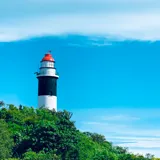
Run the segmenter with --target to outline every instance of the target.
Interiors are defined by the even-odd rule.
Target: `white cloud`
[[[160,18],[160,14],[129,14],[127,15],[123,14],[111,15],[107,15],[101,14],[103,15],[75,15],[69,16],[71,15],[61,16],[51,16],[35,18],[21,20],[16,22],[15,24],[7,25],[0,26],[1,31],[0,36],[0,41],[20,39],[34,36],[51,35],[55,35],[69,33],[73,33],[86,34],[90,35],[92,34],[104,36],[110,35],[122,37],[130,39],[153,40],[160,39],[160,34],[159,30],[160,26],[160,22],[158,21]]]
[[[160,40],[160,30],[159,32],[160,24],[159,20],[160,18],[160,13],[158,9],[160,2],[156,0],[149,1],[149,0],[132,1],[122,0],[112,0],[105,1],[103,0],[85,1],[62,0],[58,1],[57,0],[53,1],[49,0],[45,1],[43,0],[39,1],[35,0],[33,1],[29,0],[24,2],[18,0],[13,2],[1,0],[0,5],[0,41],[6,41],[17,40],[31,37],[35,36],[52,35],[57,35],[71,33],[75,33],[89,35],[111,36],[117,37],[121,37],[125,39],[152,40]]]

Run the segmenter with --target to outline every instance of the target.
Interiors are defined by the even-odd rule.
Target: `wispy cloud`
[[[128,108],[128,110],[125,106],[125,108],[113,107],[115,108],[98,109],[82,110],[78,110],[78,116],[74,110],[75,115],[79,122],[78,121],[78,126],[81,131],[85,131],[94,132],[105,135],[106,139],[111,142],[115,145],[123,146],[124,147],[128,147],[130,152],[143,154],[150,153],[155,155],[156,156],[160,156],[160,154],[158,151],[160,148],[160,127],[156,124],[160,119],[159,113],[159,109],[148,109],[146,107],[145,114],[144,113],[144,109]],[[85,114],[87,115],[89,116],[85,116]]]
[[[128,147],[130,151],[137,154],[138,153],[145,155],[146,153],[150,153],[153,154],[158,157],[160,156],[160,151],[159,153],[160,147],[160,137],[144,137],[146,138],[142,137],[122,137],[124,138],[120,137],[114,137],[115,139],[113,140],[120,139],[118,140],[122,142],[118,142],[117,145],[124,147]]]
[[[154,149],[143,148],[139,149],[134,148],[130,151],[133,153],[137,154],[146,155],[146,153],[152,153],[152,155],[157,155],[155,156],[160,157],[160,151],[159,153],[160,148]]]
[[[139,117],[135,117],[126,115],[116,115],[112,116],[102,116],[101,119],[107,121],[129,121],[140,120],[140,118]]]
[[[83,131],[97,132],[101,134],[105,135],[107,140],[113,142],[114,145],[118,145],[124,147],[128,147],[130,152],[137,153],[135,154],[140,153],[145,155],[146,153],[150,153],[155,155],[156,156],[160,156],[160,153],[156,151],[156,149],[160,149],[160,129],[151,129],[153,130],[141,129],[134,127],[136,126],[133,127],[121,124],[122,123],[116,124],[112,123],[94,122],[88,122],[84,123],[84,121],[82,126],[81,126]]]
[[[90,46],[94,47],[92,46],[99,47],[111,46],[112,44],[111,40],[107,39],[109,38],[104,38],[96,36],[91,37],[93,36],[87,36],[87,39],[83,40],[85,41],[74,42],[70,42],[69,41],[68,46],[79,47],[90,47],[88,46],[92,47]]]
[[[160,137],[122,137],[118,136],[117,138],[115,135],[114,139],[118,144],[119,145],[123,146],[124,148],[125,146],[131,148],[129,147],[144,148],[160,148]],[[113,138],[112,136],[111,139]]]
[[[84,124],[81,126],[83,130],[86,129],[86,130],[90,128],[93,132],[94,132],[99,128],[98,132],[100,132],[106,135],[109,133],[113,133],[115,135],[123,136],[127,136],[126,139],[129,135],[129,137],[135,136],[142,137],[149,137],[153,136],[155,137],[159,137],[160,133],[160,128],[156,129],[155,128],[151,129],[152,128],[146,128],[148,129],[136,127],[135,123],[129,124],[126,122],[127,123],[122,123],[120,120],[117,124],[117,122],[110,122],[93,121],[85,122],[83,121],[80,123]]]

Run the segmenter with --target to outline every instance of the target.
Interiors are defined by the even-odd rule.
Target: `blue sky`
[[[80,0],[75,1],[71,0],[38,0],[29,0],[25,2],[18,0],[12,2],[8,0],[2,0],[0,3],[0,56],[1,54],[0,73],[1,87],[0,98],[7,103],[21,104],[29,106],[37,106],[37,80],[34,74],[38,69],[40,60],[48,50],[52,50],[60,77],[58,81],[58,109],[65,109],[74,113],[73,118],[76,122],[77,127],[83,131],[97,132],[105,135],[108,140],[122,146],[127,146],[133,153],[151,153],[160,156],[160,128],[159,124],[160,118],[160,65],[159,61],[160,57],[159,51],[160,43],[160,21],[159,23],[160,14],[159,10],[160,4],[159,0],[129,0],[94,0],[90,1]]]

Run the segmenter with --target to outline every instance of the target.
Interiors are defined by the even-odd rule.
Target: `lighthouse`
[[[51,51],[47,52],[49,53],[46,53],[41,61],[40,70],[39,68],[39,73],[35,73],[37,74],[38,82],[38,107],[40,108],[45,107],[43,108],[48,108],[48,109],[57,111],[57,81],[59,77],[56,72],[55,64],[55,60],[53,58],[51,54]]]

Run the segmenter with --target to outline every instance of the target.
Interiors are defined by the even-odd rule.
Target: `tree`
[[[149,153],[148,153],[144,156],[148,159],[146,160],[152,160],[154,157],[154,155],[152,155]]]
[[[84,134],[91,138],[94,142],[101,143],[105,143],[106,141],[105,136],[104,136],[100,134],[87,132],[84,132]]]
[[[90,138],[84,134],[83,133],[79,133],[79,139],[80,139],[78,143],[77,150],[78,148],[78,159],[81,160],[89,160],[93,159],[93,158],[95,154],[95,148],[98,148],[98,145],[95,144],[91,139],[92,138]]]
[[[12,154],[13,140],[11,137],[11,135],[8,129],[8,127],[6,123],[2,120],[0,120],[0,158],[1,160],[11,157]]]
[[[5,105],[6,104],[2,101],[0,101],[0,107],[4,107]]]
[[[128,148],[121,147],[119,146],[115,146],[114,148],[114,152],[117,154],[127,154],[127,152]]]
[[[59,133],[59,138],[57,142],[58,145],[57,150],[60,155],[61,152],[62,160],[68,160],[72,159],[77,160],[77,156],[78,152],[77,147],[77,143],[79,142],[79,138],[78,134],[79,132],[76,128],[73,121],[71,121],[72,113],[68,112],[65,110],[62,112],[57,112],[56,115],[58,118],[57,122],[56,123],[57,128]]]

